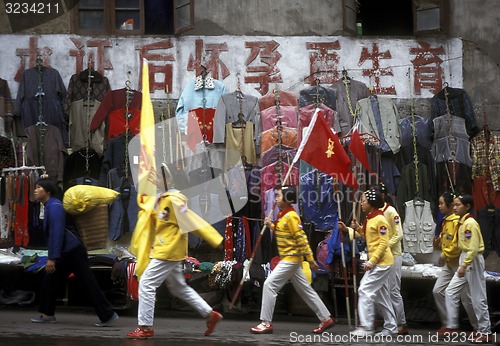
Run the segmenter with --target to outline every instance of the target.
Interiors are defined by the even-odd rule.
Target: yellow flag
[[[149,88],[149,80],[148,61],[143,58],[142,81],[142,101],[140,127],[140,154],[139,161],[137,199],[139,210],[137,222],[133,234],[130,247],[130,252],[134,254],[137,262],[135,270],[135,275],[140,278],[150,261],[150,253],[155,230],[155,214],[154,210],[156,195],[156,182],[155,141],[155,124],[154,115]]]

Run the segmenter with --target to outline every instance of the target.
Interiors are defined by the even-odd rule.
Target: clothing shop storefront
[[[489,287],[495,283],[500,267],[495,259],[500,255],[500,133],[496,116],[479,107],[464,83],[464,52],[469,49],[461,38],[438,36],[399,38],[340,35],[195,35],[157,36],[145,34],[143,24],[135,31],[142,14],[111,32],[97,34],[80,29],[71,33],[5,33],[0,36],[0,141],[1,185],[0,288],[38,290],[37,281],[43,267],[46,246],[42,234],[43,210],[33,197],[34,182],[44,173],[59,183],[63,191],[77,185],[104,186],[119,193],[91,228],[100,230],[101,242],[92,246],[91,261],[98,279],[117,306],[128,307],[136,297],[135,258],[128,248],[138,221],[137,176],[141,168],[140,133],[143,64],[147,61],[149,69],[149,88],[154,110],[156,167],[167,167],[176,185],[189,199],[189,208],[213,225],[224,238],[224,251],[213,250],[199,238],[190,234],[185,274],[211,305],[222,304],[226,309],[252,255],[266,215],[276,216],[274,187],[285,179],[300,191],[299,202],[295,206],[323,271],[313,277],[313,286],[330,303],[343,301],[344,275],[362,277],[358,261],[366,255],[363,242],[352,243],[339,236],[338,221],[363,220],[358,198],[371,185],[384,185],[398,212],[403,230],[403,282],[435,280],[441,269],[435,265],[441,252],[433,247],[433,238],[439,234],[442,217],[437,208],[438,197],[445,191],[474,195],[474,214],[480,225],[485,247]],[[348,156],[347,170],[357,182],[357,187],[322,172],[295,156],[316,112],[335,133],[341,145],[316,154],[320,160]],[[258,298],[264,280],[276,264],[276,246],[272,232],[266,231],[253,258],[242,299],[242,311],[259,305]],[[78,295],[76,283],[60,297],[66,300]],[[304,307],[290,306],[292,313],[309,313]],[[158,193],[166,190],[158,169]],[[408,297],[413,285],[403,285],[403,297]],[[342,250],[347,259],[346,272],[341,264]],[[180,308],[174,299],[165,308]],[[325,138],[319,137],[307,140],[320,143]],[[88,229],[92,216],[82,221]]]

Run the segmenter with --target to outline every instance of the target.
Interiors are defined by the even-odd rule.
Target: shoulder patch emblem
[[[464,232],[465,238],[470,239],[472,237],[472,233],[471,230],[465,230]]]
[[[379,230],[380,232],[380,234],[385,235],[387,232],[387,227],[385,226],[381,226]]]
[[[394,222],[397,224],[401,223],[400,222],[400,218],[397,214],[395,217],[394,215]]]

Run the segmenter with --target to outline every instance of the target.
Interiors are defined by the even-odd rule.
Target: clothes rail
[[[45,170],[45,166],[19,166],[21,167],[16,167],[6,168],[2,169],[2,173],[24,170]]]

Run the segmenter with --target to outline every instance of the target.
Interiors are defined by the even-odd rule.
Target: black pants
[[[111,305],[100,288],[96,279],[90,268],[87,252],[83,245],[79,245],[78,247],[63,255],[56,262],[56,270],[53,274],[45,273],[41,291],[39,312],[52,317],[55,313],[56,302],[58,289],[62,283],[66,283],[69,273],[73,273],[80,278],[94,306],[97,315],[101,321],[106,321],[110,319],[114,312]]]
[[[478,210],[476,219],[480,226],[485,248],[484,253],[484,257],[487,257],[490,251],[495,251],[498,256],[500,256],[500,208],[492,206],[488,206]]]

